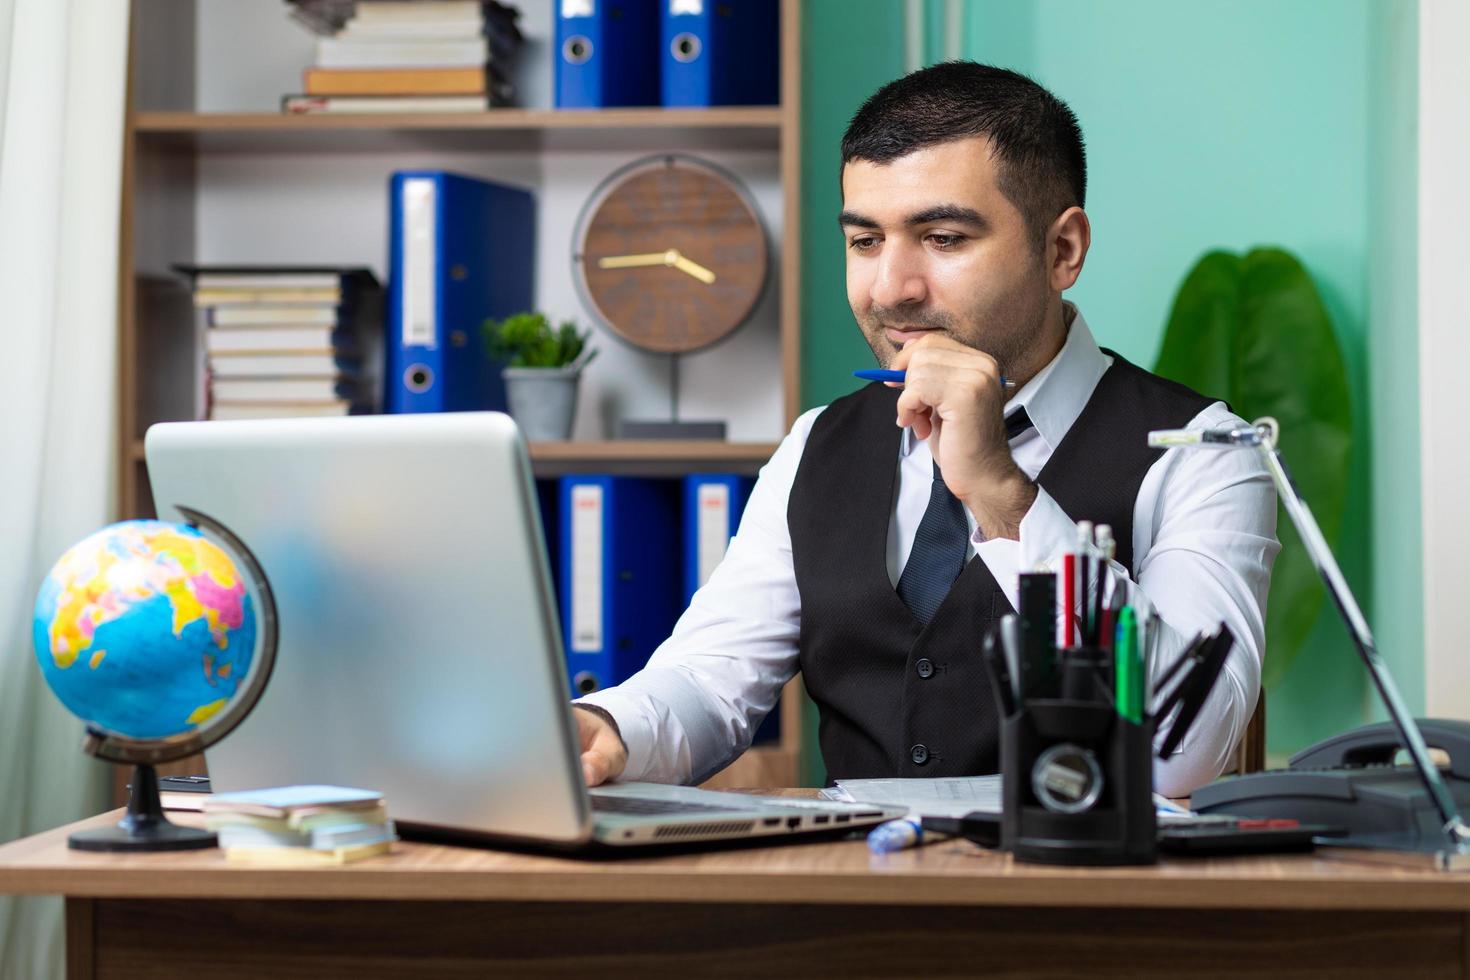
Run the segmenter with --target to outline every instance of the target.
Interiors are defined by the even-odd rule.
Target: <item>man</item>
[[[998,724],[978,649],[986,628],[1016,605],[1019,571],[1059,567],[1060,555],[1077,547],[1077,520],[1111,523],[1119,546],[1110,575],[1163,617],[1158,671],[1178,657],[1192,634],[1227,623],[1238,640],[1220,680],[1177,754],[1156,767],[1158,790],[1180,796],[1220,774],[1258,698],[1269,571],[1277,551],[1274,490],[1254,455],[1148,451],[1149,429],[1242,424],[1224,404],[1144,372],[1098,347],[1082,314],[1061,295],[1078,280],[1090,243],[1082,136],[1073,112],[1033,81],[1009,71],[958,61],[915,72],[880,89],[856,114],[843,138],[841,175],[848,301],[880,365],[908,372],[902,387],[874,384],[800,417],[762,472],[726,557],[646,668],[625,683],[576,702],[587,783],[617,778],[697,782],[735,759],[797,669],[820,712],[821,750],[831,778],[978,774],[998,769]]]

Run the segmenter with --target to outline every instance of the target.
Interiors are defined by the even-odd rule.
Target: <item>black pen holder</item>
[[[1153,721],[1134,723],[1120,716],[1114,704],[1098,696],[1097,674],[1083,666],[1089,659],[1101,663],[1103,652],[1071,651],[1060,672],[1062,692],[1070,697],[1025,700],[1001,725],[1001,760],[1003,776],[1002,847],[1021,862],[1058,865],[1141,865],[1155,863],[1157,856],[1152,760]],[[1069,678],[1069,668],[1088,676],[1088,682]]]

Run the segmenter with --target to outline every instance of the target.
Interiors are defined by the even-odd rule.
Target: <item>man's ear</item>
[[[1047,233],[1047,251],[1050,286],[1054,291],[1061,292],[1071,287],[1080,275],[1090,243],[1090,223],[1084,211],[1079,207],[1072,206],[1065,211],[1052,222]]]

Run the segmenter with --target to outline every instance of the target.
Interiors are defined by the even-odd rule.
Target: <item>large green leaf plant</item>
[[[1176,297],[1155,372],[1225,401],[1247,422],[1268,414],[1280,422],[1280,446],[1296,483],[1314,513],[1329,544],[1336,547],[1344,517],[1349,456],[1352,446],[1349,385],[1342,354],[1323,302],[1303,265],[1293,255],[1276,248],[1257,248],[1242,256],[1222,251],[1209,252],[1190,271]],[[1317,572],[1284,512],[1278,513],[1278,533],[1283,546],[1274,567],[1267,610],[1264,684],[1274,688],[1299,652],[1320,611],[1324,595]]]

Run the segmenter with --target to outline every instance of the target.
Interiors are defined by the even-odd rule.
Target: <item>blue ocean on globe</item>
[[[66,552],[41,584],[35,608],[33,638],[38,661],[49,687],[74,715],[109,732],[138,739],[160,738],[191,731],[221,712],[247,676],[256,644],[256,615],[246,584],[229,555],[190,526],[156,521],[126,521],[100,530]]]

